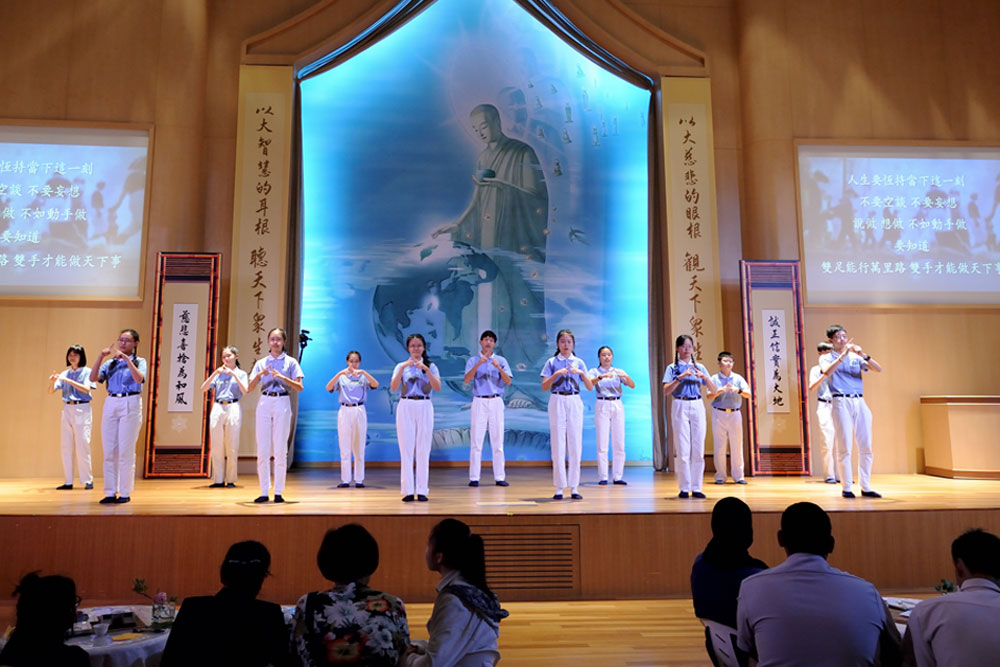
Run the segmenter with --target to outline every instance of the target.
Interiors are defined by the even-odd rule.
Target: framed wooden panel
[[[150,405],[145,447],[144,477],[207,477],[209,473],[208,424],[209,408],[208,397],[200,391],[200,385],[211,370],[216,354],[220,283],[221,253],[159,253],[157,257],[156,299],[154,309],[154,333],[150,371]]]
[[[749,383],[752,395],[749,423],[751,472],[755,475],[808,475],[811,471],[807,392],[803,352],[803,314],[798,261],[742,261],[740,261],[744,338]]]

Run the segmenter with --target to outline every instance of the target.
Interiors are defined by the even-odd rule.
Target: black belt
[[[679,400],[690,401],[697,400],[701,400],[701,396],[695,397],[690,397],[676,396],[675,399]]]
[[[230,400],[216,400],[215,403],[222,405],[226,405],[236,403],[240,400],[238,399],[234,399]]]
[[[427,400],[431,397],[427,396],[401,396],[402,399],[417,400]]]
[[[474,398],[490,399],[493,398],[502,397],[502,395],[500,394],[495,394],[491,395],[475,395]]]
[[[855,394],[845,394],[833,393],[831,397],[838,398],[862,398],[863,394],[859,393]]]
[[[714,406],[713,405],[713,409],[725,412],[727,413],[738,412],[740,411],[740,408],[731,409],[729,408],[722,408]]]
[[[340,403],[341,406],[348,407],[355,407],[362,406],[364,405],[364,401],[360,401],[362,402],[352,403]]]
[[[288,396],[287,392],[263,392],[261,393],[265,396],[273,397],[277,397]]]
[[[597,396],[597,400],[605,400],[610,401],[617,400],[621,400],[620,396],[611,397],[607,397]]]
[[[831,399],[827,399],[820,398],[816,399],[820,402],[827,403],[831,403]]]
[[[89,404],[90,401],[78,400],[67,400],[69,401],[64,401],[64,404],[68,405]]]
[[[111,397],[126,397],[138,395],[141,392],[128,392],[124,393],[109,393],[110,398]]]
[[[553,394],[560,395],[578,395],[579,391],[554,391]]]

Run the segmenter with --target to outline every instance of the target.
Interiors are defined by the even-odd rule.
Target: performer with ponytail
[[[430,454],[433,430],[434,414],[430,392],[441,390],[440,374],[435,364],[431,363],[426,351],[426,344],[422,334],[414,333],[407,337],[406,343],[410,358],[395,366],[390,384],[390,392],[401,391],[401,399],[396,411],[397,438],[399,443],[401,464],[401,490],[403,502],[413,502],[415,493],[417,501],[427,501]],[[414,478],[414,463],[416,467],[416,474]]]
[[[607,485],[608,477],[608,444],[611,440],[613,483],[617,485],[628,485],[623,478],[625,459],[625,418],[622,397],[622,385],[635,389],[635,382],[624,370],[612,367],[613,352],[609,346],[602,346],[598,351],[599,367],[590,369],[589,373],[597,393],[594,413],[597,451],[597,463],[600,485]]]
[[[705,406],[702,400],[702,386],[707,387],[709,394],[715,394],[717,390],[705,366],[697,362],[693,355],[694,347],[693,339],[688,335],[681,335],[676,340],[675,362],[668,366],[663,377],[663,393],[673,395],[671,407],[671,426],[675,451],[675,464],[680,498],[705,498],[702,488],[704,469],[704,448],[706,432]]]
[[[441,579],[436,588],[438,593],[427,625],[429,640],[411,645],[400,664],[406,667],[432,667],[438,665],[491,665],[499,661],[498,641],[500,621],[508,616],[508,611],[501,609],[496,595],[487,587],[483,538],[472,533],[467,525],[459,520],[448,518],[438,523],[430,533],[425,556],[428,569],[441,573]]]

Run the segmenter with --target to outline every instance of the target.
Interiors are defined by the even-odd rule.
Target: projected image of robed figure
[[[449,233],[453,242],[484,251],[499,269],[497,279],[477,283],[473,306],[463,309],[461,331],[452,331],[452,337],[467,339],[479,331],[490,329],[497,332],[504,343],[504,352],[514,365],[523,369],[539,364],[547,351],[546,345],[542,272],[546,255],[548,193],[543,172],[534,149],[527,144],[502,134],[500,114],[494,105],[484,104],[474,108],[469,116],[474,132],[486,145],[477,158],[475,171],[472,177],[475,187],[470,203],[454,224],[438,229],[433,236]]]

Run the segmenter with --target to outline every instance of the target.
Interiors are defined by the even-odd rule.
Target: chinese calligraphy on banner
[[[168,412],[192,412],[194,404],[194,387],[200,384],[199,373],[195,360],[194,350],[198,325],[198,315],[199,307],[197,303],[178,303],[173,305],[173,315],[171,319],[171,342],[169,352]]]
[[[238,346],[247,361],[267,355],[266,332],[273,327],[285,327],[285,300],[288,211],[288,176],[291,134],[292,69],[287,67],[241,66],[240,98],[236,180],[233,255],[231,271],[231,299],[229,329],[229,342]],[[240,455],[251,455],[255,452],[253,429],[242,429]],[[253,397],[244,406],[244,420],[253,419],[256,403]]]
[[[789,352],[785,324],[785,310],[766,309],[761,311],[764,325],[760,330],[764,337],[763,346],[765,353],[764,363],[766,384],[765,389],[765,401],[768,413],[790,413],[790,399],[788,383],[789,370],[788,359]]]
[[[671,79],[663,79],[665,114],[665,151],[667,166],[668,218],[668,241],[670,269],[670,306],[673,335],[687,332],[695,339],[695,357],[701,360],[715,356],[722,346],[721,292],[718,266],[717,233],[715,206],[715,182],[708,81],[701,79]]]

